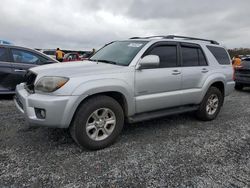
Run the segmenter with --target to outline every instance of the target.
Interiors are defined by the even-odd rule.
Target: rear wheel
[[[215,87],[210,87],[210,88],[203,99],[202,103],[201,103],[199,108],[197,112],[197,117],[202,120],[205,121],[210,121],[216,118],[220,110],[223,103],[223,99],[224,97],[219,89]]]
[[[123,111],[120,105],[117,101],[110,97],[106,96],[97,96],[89,99],[81,105],[75,115],[74,119],[70,128],[70,130],[72,137],[79,145],[92,150],[101,149],[106,147],[112,144],[118,136],[122,130],[124,122],[124,116]]]

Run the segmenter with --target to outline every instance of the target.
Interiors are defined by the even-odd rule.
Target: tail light
[[[233,68],[233,78],[234,82],[236,79],[235,72],[235,68]]]
[[[234,74],[236,74],[236,70],[238,70],[244,67],[241,65],[235,65],[237,66],[233,66],[233,78],[234,82],[236,79],[236,75]]]

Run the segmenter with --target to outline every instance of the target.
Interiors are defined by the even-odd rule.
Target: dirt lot
[[[94,152],[82,150],[76,145],[70,137],[67,130],[42,128],[29,128],[24,119],[17,111],[12,100],[7,97],[1,97],[0,103],[0,187],[100,187],[250,187],[250,89],[240,92],[236,91],[226,99],[223,109],[217,119],[211,122],[202,122],[195,119],[192,114],[177,115],[151,121],[126,126],[119,140],[112,146],[103,150]]]

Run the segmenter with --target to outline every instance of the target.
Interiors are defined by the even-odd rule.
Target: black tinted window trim
[[[188,47],[193,48],[191,47],[196,48],[201,48],[201,46],[197,44],[189,43],[185,43],[181,42],[180,45],[184,47]]]

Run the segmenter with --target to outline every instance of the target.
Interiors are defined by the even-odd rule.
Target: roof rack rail
[[[220,45],[219,44],[217,41],[213,40],[204,39],[200,38],[190,37],[184,36],[172,35],[169,35],[165,36],[156,36],[140,37],[133,37],[129,39],[148,39],[153,38],[160,37],[164,39],[171,39],[178,38],[192,40],[196,40],[210,42],[212,44]]]
[[[164,36],[160,35],[162,36],[158,35],[160,36],[155,36],[141,37],[132,37],[128,39],[147,39],[159,37],[164,38],[167,36]]]
[[[199,38],[191,37],[182,36],[174,35],[167,35],[169,36],[165,36],[164,38],[169,39],[179,38],[192,40],[196,40],[210,42],[212,44],[220,45],[219,44],[217,41],[213,40]]]
[[[131,39],[140,39],[142,37],[130,37],[132,38],[128,38]]]

